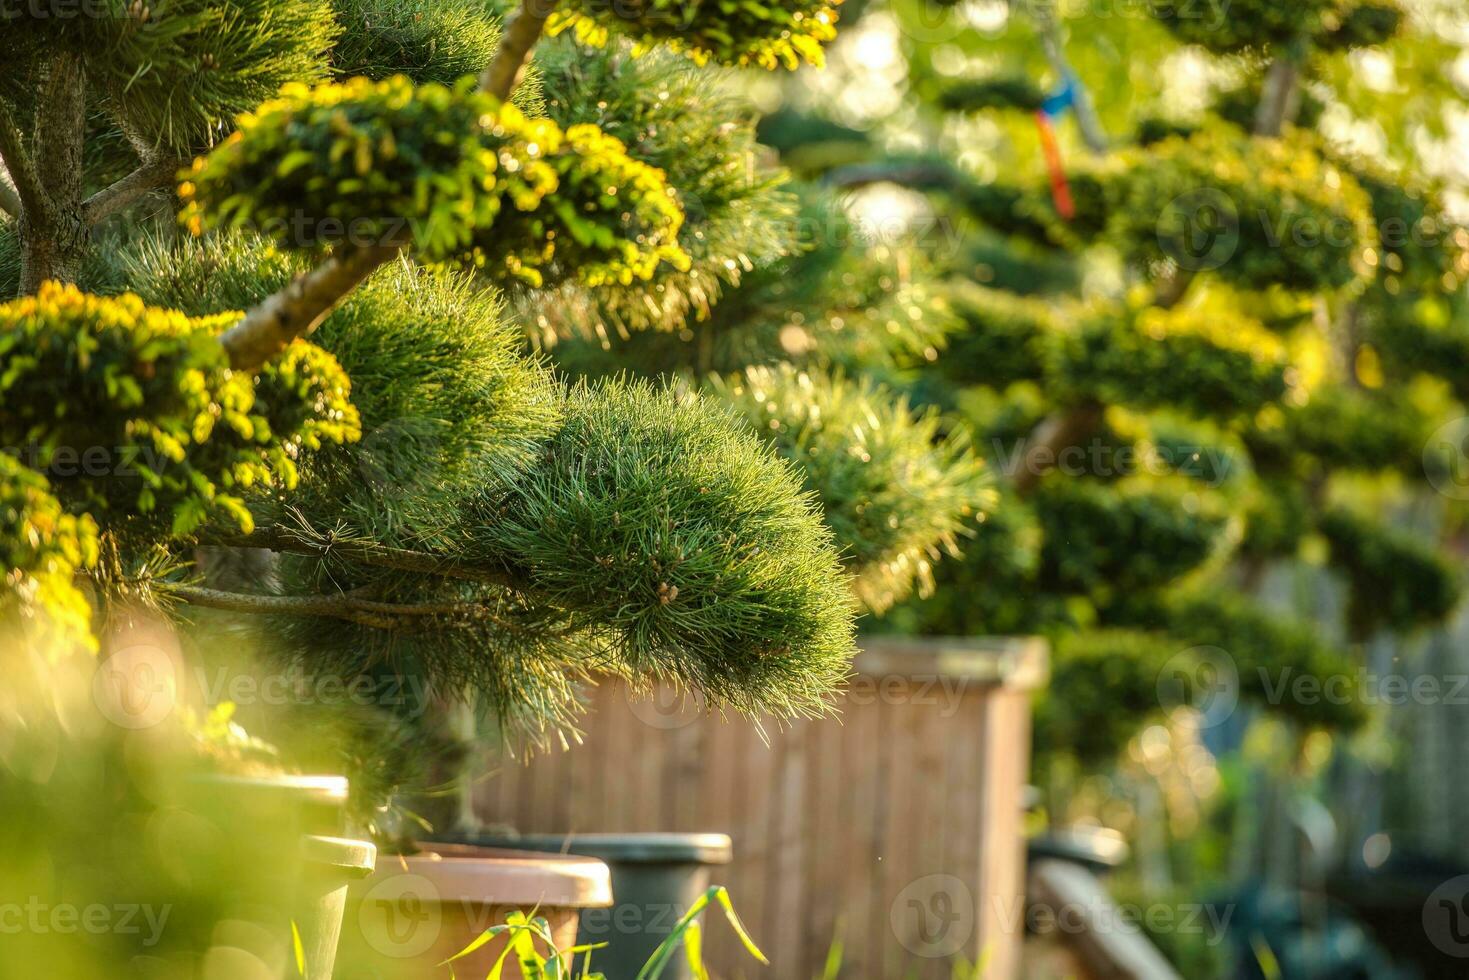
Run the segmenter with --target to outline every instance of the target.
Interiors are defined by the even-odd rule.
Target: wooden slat
[[[771,970],[751,964],[725,929],[710,923],[708,957],[722,980],[818,977],[835,932],[843,934],[845,980],[889,977],[948,978],[949,963],[915,955],[896,932],[892,910],[904,888],[928,875],[952,875],[971,893],[977,920],[964,955],[973,961],[988,946],[991,980],[1014,978],[1021,935],[1015,923],[1023,893],[1021,798],[1028,761],[1029,688],[1045,676],[1044,649],[1037,641],[867,641],[857,669],[870,672],[842,700],[840,717],[780,727],[766,720],[767,745],[752,721],[694,710],[670,711],[676,700],[666,691],[661,702],[633,704],[619,682],[601,683],[591,696],[582,745],[524,766],[512,761],[473,792],[477,815],[486,822],[509,823],[529,832],[711,831],[731,834],[735,863],[715,872],[776,964]],[[913,931],[899,914],[898,930]]]

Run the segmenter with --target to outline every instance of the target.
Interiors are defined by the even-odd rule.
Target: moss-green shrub
[[[1229,521],[1219,499],[1190,481],[1173,478],[1135,477],[1109,484],[1057,473],[1042,480],[1031,499],[1043,533],[1040,574],[1042,585],[1051,591],[1079,593],[1107,601],[1113,597],[1163,585],[1206,563],[1221,543]]]
[[[1157,0],[1148,7],[1153,16],[1181,41],[1202,46],[1214,52],[1230,53],[1252,48],[1261,48],[1314,34],[1321,29],[1327,16],[1333,12],[1339,0],[1300,0],[1290,3],[1278,3],[1271,0]]]
[[[1319,625],[1266,607],[1226,590],[1195,588],[1164,596],[1153,620],[1184,644],[1214,647],[1226,652],[1238,675],[1241,698],[1291,718],[1304,726],[1351,730],[1367,720],[1367,705],[1357,691],[1358,666],[1351,653],[1324,638]],[[1334,679],[1331,696],[1300,698],[1289,696],[1293,679],[1305,676],[1321,680]]]
[[[946,350],[940,355],[939,366],[945,375],[959,383],[1002,387],[1016,381],[1041,379],[1047,363],[1047,345],[1053,341],[1057,326],[1051,308],[1040,302],[1017,297],[1010,293],[976,286],[955,292],[951,298],[961,325],[949,338]]]
[[[1183,648],[1164,634],[1115,629],[1066,633],[1052,647],[1049,683],[1036,702],[1033,735],[1037,768],[1046,771],[1059,755],[1074,758],[1084,769],[1094,770],[1115,761],[1128,744],[1149,723],[1161,717],[1165,706],[1159,699],[1159,673]],[[1188,669],[1182,659],[1178,667]]]
[[[1040,110],[1045,100],[1045,93],[1029,78],[1016,75],[999,75],[994,77],[965,80],[952,83],[941,90],[936,100],[939,107],[949,112],[972,112],[995,109],[1012,109],[1032,112]]]
[[[1398,34],[1405,20],[1405,12],[1397,0],[1345,0],[1342,9],[1329,13],[1325,20],[1325,31],[1317,37],[1317,44],[1328,50],[1375,46],[1384,44]]]
[[[1106,235],[1127,259],[1145,267],[1166,263],[1207,271],[1245,289],[1285,288],[1301,292],[1343,287],[1370,273],[1369,250],[1377,245],[1367,196],[1346,171],[1323,157],[1304,135],[1275,139],[1252,138],[1225,129],[1205,129],[1187,138],[1171,138],[1125,156],[1114,177]]]
[[[1383,525],[1339,507],[1328,510],[1319,521],[1319,529],[1329,543],[1331,564],[1343,572],[1351,587],[1348,617],[1359,636],[1377,628],[1407,630],[1442,620],[1452,610],[1461,593],[1457,573],[1429,542],[1404,530]]]
[[[1286,391],[1286,355],[1281,341],[1247,316],[1185,306],[1173,309],[1108,307],[1099,310],[1072,332],[1057,335],[1050,349],[1048,379],[1068,396],[1145,409],[1171,407],[1200,418],[1227,418],[1250,413],[1280,399]]]
[[[1314,390],[1303,404],[1271,407],[1255,417],[1243,434],[1257,467],[1263,472],[1301,474],[1324,468],[1368,471],[1392,468],[1408,473],[1421,473],[1423,448],[1433,425],[1411,401],[1395,391],[1358,389],[1334,384]]]

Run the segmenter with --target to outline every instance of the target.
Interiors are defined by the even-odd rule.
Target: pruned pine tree
[[[0,212],[0,355],[0,535],[7,557],[4,640],[11,654],[92,647],[99,618],[142,604],[198,627],[203,644],[255,647],[308,673],[421,678],[434,703],[468,694],[500,721],[542,739],[571,722],[576,684],[594,670],[697,687],[716,705],[786,717],[821,712],[847,668],[859,598],[877,609],[906,593],[989,500],[980,464],[887,389],[776,366],[709,388],[622,376],[567,382],[525,344],[527,334],[579,325],[580,337],[634,329],[677,334],[711,319],[749,273],[762,281],[744,299],[753,330],[767,330],[776,304],[850,304],[853,317],[874,316],[896,286],[824,299],[778,294],[779,268],[824,243],[803,235],[784,176],[761,161],[752,120],[728,95],[731,66],[774,68],[819,62],[838,12],[822,0],[767,6],[654,1],[629,7],[527,0],[504,20],[482,0],[100,0],[76,18],[31,3],[0,32]],[[352,719],[345,749],[384,791],[405,777],[403,719]],[[377,753],[365,738],[400,738]]]
[[[950,301],[961,323],[914,391],[968,419],[1000,483],[1003,499],[960,561],[940,566],[938,595],[894,612],[896,625],[944,634],[1042,631],[1055,637],[1055,683],[1038,719],[1037,748],[1045,765],[1071,753],[1090,767],[1109,763],[1145,720],[1161,718],[1160,677],[1195,674],[1207,698],[1213,668],[1199,648],[1226,650],[1242,697],[1295,717],[1303,727],[1350,727],[1365,715],[1355,694],[1305,704],[1257,689],[1259,675],[1357,678],[1361,643],[1381,631],[1407,632],[1443,619],[1461,595],[1450,553],[1462,516],[1456,501],[1434,492],[1463,452],[1433,429],[1465,414],[1462,355],[1469,328],[1464,296],[1469,239],[1429,172],[1432,133],[1462,96],[1426,66],[1451,63],[1460,48],[1438,27],[1445,5],[1325,0],[1311,3],[1149,4],[1149,16],[1117,17],[1017,2],[977,27],[925,3],[894,3],[870,31],[889,30],[906,64],[910,114],[931,143],[895,156],[884,146],[914,147],[913,134],[860,129],[795,96],[769,126],[786,159],[812,177],[856,190],[881,181],[918,191],[956,222]],[[1269,571],[1305,565],[1326,567],[1346,598],[1340,613],[1321,607],[1319,622],[1299,621],[1259,590]],[[1051,104],[1070,201],[1053,192],[1034,115]],[[1377,154],[1349,147],[1343,138],[1372,127],[1386,136]],[[1367,64],[1401,72],[1396,88],[1363,84]]]

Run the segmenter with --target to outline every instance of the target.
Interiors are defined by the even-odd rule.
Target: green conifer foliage
[[[525,354],[521,329],[509,319],[500,298],[463,275],[429,270],[404,261],[382,270],[349,296],[313,335],[313,341],[332,354],[355,383],[352,401],[361,417],[363,438],[355,443],[326,447],[307,461],[307,477],[288,500],[312,524],[329,527],[341,520],[376,540],[401,546],[450,547],[457,534],[462,502],[512,479],[536,456],[558,420],[560,394],[547,367]],[[243,306],[279,288],[306,267],[302,258],[245,235],[214,235],[182,247],[145,243],[127,263],[129,285],[152,302],[200,313]]]
[[[549,46],[540,59],[548,115],[564,128],[593,123],[624,143],[631,157],[662,171],[685,216],[677,240],[692,262],[686,271],[664,262],[649,281],[574,290],[549,304],[544,294],[531,297],[537,312],[553,328],[602,337],[649,329],[677,332],[690,321],[708,318],[727,287],[738,285],[753,269],[778,261],[794,247],[795,199],[783,190],[784,173],[758,164],[753,121],[730,74],[657,49],[635,57],[619,46],[587,49],[563,40]]]
[[[820,710],[823,694],[844,674],[851,638],[851,598],[827,530],[792,465],[776,456],[725,409],[706,399],[631,381],[575,386],[567,395],[563,423],[538,462],[506,491],[488,496],[473,548],[521,572],[536,600],[563,611],[570,626],[602,638],[614,658],[640,673],[673,677],[696,685],[720,702],[787,715]]]
[[[1171,406],[1200,418],[1229,417],[1252,413],[1281,398],[1286,392],[1284,347],[1278,339],[1248,317],[1221,315],[1220,311],[1146,307],[1135,310],[1104,310],[1072,332],[1061,336],[1052,348],[1049,379],[1074,398],[1094,398],[1103,402],[1149,409]]]
[[[211,145],[226,133],[234,118],[273,96],[284,83],[317,81],[327,76],[327,51],[339,35],[330,0],[139,0],[97,0],[80,8],[51,10],[49,4],[21,4],[5,18],[6,30],[0,48],[7,58],[7,74],[23,87],[59,49],[70,48],[83,60],[88,83],[100,93],[112,115],[145,146],[161,145],[183,154]]]
[[[905,400],[874,384],[799,371],[788,365],[781,368],[753,367],[728,380],[716,379],[716,390],[777,446],[781,455],[794,462],[819,501],[846,561],[855,572],[857,594],[867,608],[879,614],[917,587],[920,592],[932,592],[934,563],[945,553],[955,553],[972,519],[993,508],[994,498],[985,468],[970,451],[964,434],[943,434],[937,412],[913,413]]]

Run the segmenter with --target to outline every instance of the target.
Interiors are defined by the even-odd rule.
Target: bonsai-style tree
[[[751,117],[737,109],[723,78],[734,65],[773,68],[819,61],[838,14],[822,0],[776,7],[655,1],[624,7],[528,0],[504,22],[481,0],[101,0],[77,17],[39,3],[6,15],[0,47],[8,68],[0,88],[0,293],[16,297],[0,305],[0,535],[8,560],[2,609],[9,656],[60,655],[95,645],[99,622],[148,608],[190,626],[206,651],[256,649],[280,666],[346,681],[414,678],[414,702],[348,719],[345,739],[314,738],[344,752],[374,801],[425,774],[413,758],[423,710],[467,697],[503,725],[542,741],[571,723],[576,684],[595,671],[693,685],[715,705],[787,716],[820,712],[847,668],[858,598],[880,609],[929,576],[932,560],[990,500],[979,464],[886,389],[777,367],[739,386],[707,389],[622,376],[567,382],[526,346],[527,333],[653,329],[677,335],[721,315],[722,292],[813,247],[780,174],[758,162]],[[897,288],[849,289],[842,295],[785,299],[872,316]],[[783,401],[750,404],[755,384],[780,387]],[[769,273],[759,303],[780,303]]]
[[[787,160],[810,175],[859,192],[881,183],[920,193],[954,228],[951,301],[962,323],[913,390],[967,418],[1001,480],[1002,500],[961,561],[940,567],[937,595],[894,613],[896,624],[939,633],[1046,632],[1056,640],[1053,685],[1038,710],[1036,747],[1043,770],[1077,758],[1088,771],[1104,765],[1178,693],[1210,717],[1211,697],[1253,699],[1309,728],[1355,725],[1371,692],[1356,692],[1361,644],[1382,632],[1405,633],[1446,616],[1460,592],[1444,549],[1458,520],[1452,503],[1432,491],[1445,483],[1434,428],[1463,414],[1465,230],[1448,215],[1426,146],[1459,93],[1432,74],[1458,51],[1437,29],[1431,4],[1407,11],[1389,2],[1154,4],[1129,17],[1031,4],[990,5],[986,15],[903,1],[853,27],[893,46],[907,93],[896,123],[864,120],[844,101],[793,95],[768,126]],[[1314,622],[1268,598],[1272,571],[1323,566],[1344,595],[1342,610],[1321,607]],[[1273,694],[1260,682],[1300,676],[1332,682],[1320,698]],[[1372,128],[1383,136],[1375,151],[1348,138]]]

